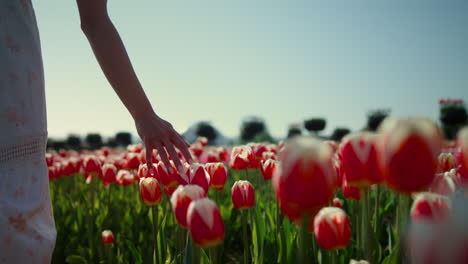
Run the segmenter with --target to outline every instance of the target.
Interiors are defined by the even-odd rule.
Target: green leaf
[[[85,259],[80,256],[76,255],[71,255],[66,258],[66,263],[69,264],[86,264],[88,263]]]
[[[400,244],[396,244],[392,251],[392,253],[385,258],[382,263],[383,264],[395,264],[399,262],[400,252]]]

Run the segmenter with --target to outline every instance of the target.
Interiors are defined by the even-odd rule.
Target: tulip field
[[[468,214],[465,187],[468,183],[468,127],[460,131],[456,141],[445,141],[438,126],[432,121],[421,118],[387,118],[376,132],[357,132],[349,134],[339,142],[319,139],[313,136],[296,136],[279,143],[253,143],[237,146],[208,146],[205,138],[200,138],[189,147],[194,160],[177,169],[173,162],[165,164],[155,149],[149,162],[143,145],[131,145],[126,149],[114,149],[104,148],[92,151],[70,151],[48,152],[45,157],[49,167],[50,189],[57,232],[53,263],[216,263],[363,263],[468,264]]]

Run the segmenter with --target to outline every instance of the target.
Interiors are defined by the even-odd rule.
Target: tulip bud
[[[267,152],[263,152],[261,160],[265,161],[269,159],[276,160],[277,160],[276,155],[274,152],[266,151]]]
[[[346,178],[343,178],[342,187],[343,195],[348,199],[357,200],[361,200],[361,192],[360,188],[351,186],[350,187],[347,183]]]
[[[141,199],[145,205],[150,206],[160,203],[162,196],[162,194],[160,186],[158,181],[154,178],[142,178],[139,185]]]
[[[332,200],[338,184],[335,170],[333,166],[332,159],[333,152],[329,146],[321,141],[312,137],[300,136],[296,136],[288,141],[284,148],[279,154],[280,165],[278,170],[274,173],[273,178],[274,188],[282,210],[285,215],[291,219],[296,220],[301,219],[308,214],[311,217]]]
[[[53,180],[59,178],[60,175],[58,175],[57,171],[55,166],[49,166],[48,168],[48,172],[49,180]]]
[[[107,163],[109,164],[104,164],[102,168],[102,180],[107,183],[111,183],[116,181],[116,178],[117,168],[112,164]]]
[[[458,168],[456,160],[452,153],[440,153],[438,157],[438,161],[436,173],[442,173],[452,170],[450,169]]]
[[[124,170],[119,170],[116,177],[116,183],[120,185],[127,186],[133,184],[133,183],[135,179],[134,175],[129,172],[130,171]]]
[[[206,194],[208,192],[208,188],[210,183],[210,176],[202,164],[197,163],[193,163],[189,165],[186,165],[185,169],[183,171],[179,171],[177,175],[178,177],[179,184],[184,185],[190,184],[194,184],[198,185],[204,189]]]
[[[314,232],[318,243],[323,249],[328,250],[332,250],[336,249],[345,248],[349,244],[350,240],[351,231],[350,230],[349,220],[346,214],[342,209],[335,207],[326,207],[321,209],[315,217],[314,222]]]
[[[172,195],[170,200],[175,217],[177,221],[182,227],[187,228],[187,211],[189,206],[192,201],[200,199],[206,197],[205,191],[200,186],[196,185],[184,185],[186,186],[179,185]]]
[[[338,208],[342,208],[343,204],[343,202],[340,198],[336,197],[333,199],[333,206]]]
[[[104,230],[102,233],[102,240],[103,244],[113,244],[114,242],[114,236],[111,230]]]
[[[175,166],[173,162],[171,160],[171,167],[169,172],[169,170],[162,161],[159,161],[156,165],[156,177],[162,184],[166,186],[175,187],[179,184],[177,178],[177,174]]]
[[[457,145],[459,146],[460,150],[460,162],[464,171],[468,171],[468,127],[466,127],[459,131],[457,138]]]
[[[231,191],[232,195],[232,201],[234,205],[234,208],[241,210],[244,209],[248,209],[254,206],[255,200],[255,195],[254,190],[250,182],[241,180],[240,181],[236,181],[232,187]]]
[[[451,170],[441,174],[438,174],[434,179],[434,180],[429,189],[430,191],[431,192],[442,195],[449,196],[453,194],[456,190],[457,186],[456,185],[457,176],[455,168]]]
[[[130,170],[136,170],[138,169],[140,165],[140,161],[139,157],[137,153],[131,153],[133,152],[129,153],[128,154],[126,160],[126,168]]]
[[[339,148],[338,153],[341,163],[341,169],[347,179],[348,185],[359,187],[367,187],[373,184],[381,183],[382,179],[379,169],[377,159],[377,153],[375,143],[378,135],[368,132],[359,132],[346,135]]]
[[[187,218],[188,227],[190,231],[193,241],[199,246],[204,248],[217,246],[219,244],[224,240],[224,225],[217,205],[211,200],[207,198],[203,198],[191,202],[188,209]]]
[[[443,196],[437,194],[429,193],[418,193],[415,197],[411,211],[411,215],[413,222],[417,222],[422,220],[429,221],[434,221],[438,222],[444,219],[448,216],[450,209],[449,202],[447,198]]]
[[[147,164],[140,164],[137,175],[138,175],[138,178],[142,178],[153,177],[153,176],[148,169],[148,168]],[[152,165],[152,169],[153,173],[156,172],[156,166],[154,164],[150,164]]]
[[[85,172],[93,175],[94,176],[98,176],[101,172],[101,168],[99,159],[96,156],[92,155],[88,155],[90,156],[86,156],[84,160],[84,164]]]
[[[230,163],[230,167],[234,170],[241,170],[245,169],[249,166],[251,158],[248,157],[252,155],[252,151],[250,147],[246,146],[237,146],[239,147],[234,147],[231,153]]]
[[[442,142],[442,138],[440,130],[434,122],[430,120],[421,118],[408,118],[404,119],[385,119],[379,129],[381,133],[378,145],[379,159],[379,164],[384,178],[388,186],[394,190],[404,193],[408,193],[417,192],[426,189],[433,181],[436,171],[438,154],[440,153]]]
[[[222,191],[227,180],[227,169],[223,163],[219,162],[217,163],[209,163],[205,164],[205,167],[207,171],[210,176],[210,186],[214,188],[219,191]]]
[[[277,160],[270,159],[266,159],[268,160],[261,160],[261,164],[260,168],[263,179],[267,181],[272,179],[273,175],[275,172],[278,166],[279,162],[275,161]]]

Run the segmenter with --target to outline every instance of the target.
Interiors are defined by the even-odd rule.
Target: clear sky
[[[285,0],[142,0],[136,1],[108,0],[109,13],[124,41],[137,73],[158,114],[171,122],[178,131],[182,132],[196,121],[209,120],[227,136],[238,136],[242,118],[250,115],[263,116],[271,133],[278,138],[285,135],[289,124],[302,121],[310,117],[325,117],[328,121],[326,133],[330,133],[336,126],[344,126],[355,130],[364,126],[368,109],[391,108],[394,115],[417,115],[438,119],[438,98],[447,97],[468,99],[468,0],[380,0],[341,1]],[[81,30],[75,1],[51,0],[33,0],[41,35],[46,77],[49,135],[61,137],[71,133],[99,132],[104,135],[112,135],[117,131],[135,131],[133,121],[106,81]]]

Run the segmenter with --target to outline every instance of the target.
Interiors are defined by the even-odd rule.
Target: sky
[[[157,114],[170,122],[181,134],[196,121],[209,121],[225,135],[231,137],[238,136],[242,118],[255,115],[264,119],[271,134],[276,137],[285,137],[289,125],[313,117],[327,118],[327,127],[323,134],[330,134],[335,127],[347,127],[356,131],[365,125],[367,111],[386,107],[395,116],[422,116],[438,120],[438,100],[443,97],[468,99],[468,0],[390,0],[329,1],[299,0],[185,0],[142,0],[136,1],[108,0],[109,13],[124,42],[138,76]],[[119,131],[135,132],[133,120],[104,77],[80,28],[79,17],[75,1],[49,0],[33,0],[41,36],[45,70],[49,136],[64,137],[71,133],[83,135],[89,132],[98,132],[108,137]]]

